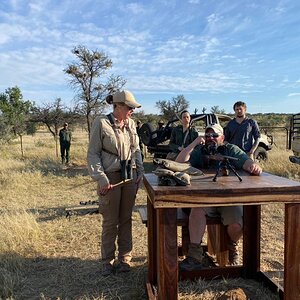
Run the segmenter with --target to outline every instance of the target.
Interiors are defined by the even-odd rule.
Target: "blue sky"
[[[68,79],[62,70],[75,59],[70,50],[75,46],[84,44],[88,49],[104,51],[113,62],[112,74],[123,76],[127,81],[125,88],[133,92],[145,113],[158,113],[154,103],[160,100],[170,100],[178,95],[183,94],[190,103],[190,112],[197,108],[200,112],[204,106],[209,110],[216,105],[231,113],[233,103],[238,100],[244,100],[247,104],[249,113],[265,113],[270,112],[295,113],[300,111],[300,0],[257,0],[253,1],[227,0],[148,0],[135,2],[116,0],[28,0],[1,0],[0,5],[0,92],[4,92],[7,87],[20,86],[24,98],[40,104],[52,102],[59,97],[68,105],[73,105],[74,93],[68,83]]]

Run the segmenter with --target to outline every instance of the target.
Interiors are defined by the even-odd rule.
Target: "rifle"
[[[215,154],[208,155],[209,159],[215,160],[218,161],[233,160],[237,161],[238,160],[240,159],[234,157],[223,155],[219,153]]]
[[[207,152],[210,153],[206,156],[210,159],[215,160],[219,162],[217,170],[213,180],[215,183],[219,174],[220,170],[222,171],[223,175],[228,176],[230,169],[238,178],[241,183],[242,179],[233,166],[231,165],[230,160],[234,160],[236,161],[240,159],[234,157],[223,155],[224,151],[225,150],[223,146],[218,147],[216,143],[215,143],[208,145],[207,150]]]
[[[66,213],[66,217],[70,217],[75,214],[78,215],[78,214],[83,215],[99,213],[99,201],[95,200],[97,201],[80,201],[80,205],[71,207],[65,208]],[[112,185],[112,189],[126,184],[132,181],[132,179],[127,179],[125,180],[124,180]]]
[[[229,160],[231,159],[234,160],[238,160],[238,159],[233,157],[221,155],[222,154],[217,154],[215,155],[211,155],[215,157],[213,158],[211,158],[219,161],[218,167],[215,175],[213,179],[214,182],[216,182],[218,176],[221,169],[223,175],[228,176],[230,171],[231,170],[236,176],[239,180],[241,183],[242,179],[235,169],[231,164]]]

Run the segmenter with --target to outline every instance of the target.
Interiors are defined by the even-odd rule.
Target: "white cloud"
[[[289,92],[288,97],[296,97],[300,96],[300,92],[298,93],[290,93]]]
[[[215,92],[228,92],[233,90],[237,91],[243,88],[251,87],[251,84],[241,83],[237,80],[233,80],[233,77],[238,77],[235,75],[231,76],[231,75],[226,74],[214,72],[210,73],[206,73],[190,74],[190,76],[186,76],[182,77],[178,76],[169,76],[165,75],[157,76],[136,76],[138,77],[132,76],[129,81],[128,84],[135,87],[135,89],[146,91],[170,91],[177,92],[175,91],[190,92],[206,92],[210,93]]]
[[[147,11],[146,10],[140,3],[134,2],[136,3],[129,3],[126,7],[130,12],[137,15],[142,14],[143,14]]]
[[[33,14],[42,12],[44,7],[43,3],[40,1],[32,1],[31,2],[30,1],[28,5],[29,7],[32,14],[33,12]]]

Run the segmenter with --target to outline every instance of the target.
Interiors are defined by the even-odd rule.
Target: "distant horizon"
[[[81,45],[90,50],[97,50],[105,53],[113,61],[113,67],[106,75],[121,75],[127,82],[124,88],[132,91],[145,113],[159,113],[154,103],[160,100],[170,100],[178,95],[183,94],[190,104],[189,110],[208,108],[217,105],[228,113],[232,112],[232,104],[240,99],[247,103],[249,114],[270,112],[292,114],[300,110],[300,15],[300,1],[290,0],[236,2],[227,0],[213,1],[189,0],[179,1],[167,0],[131,1],[125,0],[97,1],[83,0],[77,1],[5,0],[0,2],[0,92],[4,92],[7,88],[18,86],[21,90],[24,98],[39,104],[52,102],[59,97],[66,105],[73,106],[75,95],[68,83],[68,76],[62,71],[76,58],[70,51],[76,46]]]

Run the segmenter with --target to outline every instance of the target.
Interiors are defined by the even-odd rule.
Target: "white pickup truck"
[[[290,124],[289,141],[289,147],[293,152],[293,156],[290,156],[289,158],[292,163],[300,164],[300,113],[294,115],[292,115]]]

